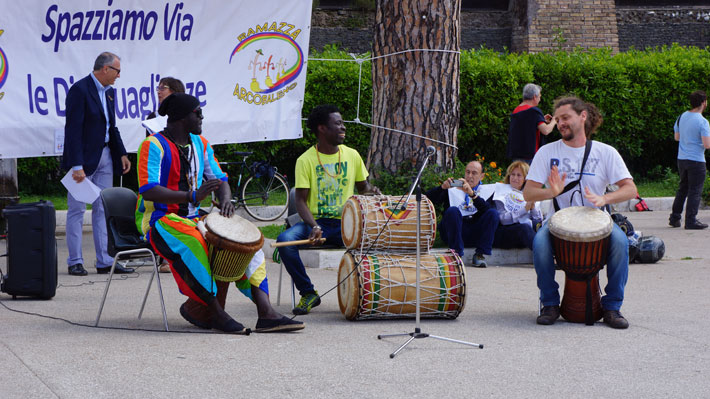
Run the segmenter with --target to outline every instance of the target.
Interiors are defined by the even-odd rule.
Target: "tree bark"
[[[459,54],[454,52],[414,51],[375,59],[372,63],[373,102],[372,115],[374,125],[407,132],[455,145],[459,119]],[[461,0],[377,0],[372,56],[376,57],[407,50],[424,49],[459,51],[459,24]],[[453,147],[374,126],[368,154],[368,166],[376,175],[379,169],[395,173],[404,161],[418,162],[422,159],[429,144],[438,149],[431,161],[448,169],[453,168],[456,152]]]

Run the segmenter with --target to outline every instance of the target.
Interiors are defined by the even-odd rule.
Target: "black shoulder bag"
[[[592,144],[592,139],[588,139],[585,145],[585,149],[583,158],[580,170],[579,177],[576,181],[571,182],[566,185],[563,190],[558,196],[563,194],[571,190],[580,183],[581,179],[583,175],[584,168],[590,152]],[[556,212],[560,210],[556,197],[552,199],[553,201],[554,208]]]

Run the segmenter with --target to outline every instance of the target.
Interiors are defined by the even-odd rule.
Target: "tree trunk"
[[[368,153],[368,166],[377,176],[378,168],[394,174],[405,160],[415,163],[423,159],[427,146],[432,145],[438,150],[430,162],[453,169],[456,152],[453,147],[385,129],[396,129],[455,145],[459,119],[459,54],[452,52],[413,51],[375,59],[372,63],[373,107],[372,111],[373,125],[372,138]],[[459,24],[461,0],[377,0],[372,56],[376,57],[407,50],[422,49],[459,51]]]

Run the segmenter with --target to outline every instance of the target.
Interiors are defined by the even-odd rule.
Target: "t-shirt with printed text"
[[[306,188],[310,190],[307,202],[309,209],[315,218],[329,218],[340,219],[343,205],[354,192],[355,183],[365,181],[369,175],[360,154],[356,150],[340,144],[338,153],[328,155],[316,152],[315,146],[311,147],[297,159],[295,170],[295,188]]]
[[[606,190],[606,186],[627,178],[632,178],[622,158],[616,149],[604,143],[594,140],[579,185],[566,193],[560,195],[556,198],[561,209],[573,206],[594,206],[584,196],[585,188],[589,188],[592,193],[602,196]],[[564,185],[576,181],[579,177],[580,169],[585,150],[584,146],[576,148],[568,146],[562,139],[544,146],[536,153],[526,179],[543,184],[547,184],[552,165],[557,165],[560,177],[566,172]],[[548,216],[555,212],[552,205]]]

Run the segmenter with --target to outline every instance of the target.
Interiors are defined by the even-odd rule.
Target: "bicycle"
[[[232,187],[232,202],[236,208],[243,206],[248,214],[255,219],[261,221],[273,221],[282,216],[288,208],[290,192],[286,178],[278,172],[277,168],[264,161],[253,162],[251,166],[246,163],[247,158],[254,152],[235,152],[234,155],[243,157],[242,161],[230,162],[218,162],[221,166],[229,168],[239,166],[239,171],[236,186]],[[213,203],[210,212],[214,209],[214,193],[212,193]]]

